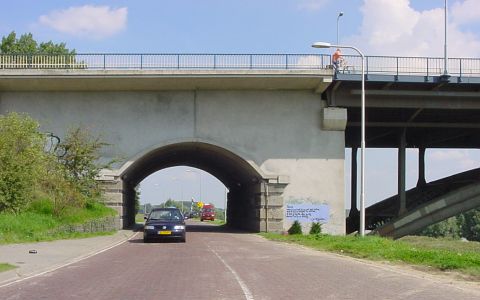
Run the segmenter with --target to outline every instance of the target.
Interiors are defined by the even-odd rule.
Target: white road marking
[[[213,249],[208,245],[207,246],[217,257],[226,267],[233,275],[240,286],[243,292],[246,299],[249,300],[254,300],[253,296],[249,289],[245,283],[231,266]]]
[[[45,271],[22,278],[3,284],[0,283],[0,288],[6,287],[26,280],[47,274],[53,272],[57,270],[73,264],[84,260],[101,253],[105,252],[126,242],[134,238],[138,233],[136,233],[127,239],[112,245],[99,251],[93,252],[81,257],[74,259],[71,261],[62,265],[54,267]]]

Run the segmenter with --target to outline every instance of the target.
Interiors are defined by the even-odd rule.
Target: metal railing
[[[72,69],[115,70],[129,69],[134,70],[163,70],[174,69],[185,70],[194,69],[215,70],[219,69],[228,70],[240,69],[253,70],[278,70],[285,69],[290,70],[295,69],[299,70],[332,69],[331,55],[323,54],[81,54],[53,55],[35,54],[31,55],[7,54],[0,54],[0,69]],[[401,57],[379,56],[366,56],[366,74],[390,75],[438,76],[443,74],[443,58],[425,57]],[[450,58],[448,62],[449,72],[452,76],[467,77],[480,77],[480,59],[474,58]],[[344,60],[339,72],[354,74],[361,74],[361,58],[357,56],[345,55]]]
[[[366,67],[365,72],[368,75],[389,75],[434,76],[439,76],[443,75],[444,69],[444,59],[431,57],[400,57],[378,56],[365,56],[365,63]],[[448,73],[453,76],[464,77],[480,77],[480,59],[476,58],[450,58],[448,61]],[[343,64],[339,71],[340,72],[351,74],[361,74],[361,56],[349,56],[345,55]]]
[[[140,70],[147,69],[156,70],[179,69],[204,69],[208,70],[225,69],[266,69],[305,69],[309,70],[314,69],[325,69],[330,62],[330,55],[320,54],[86,54],[64,55],[16,55],[0,54],[0,69],[93,69],[110,70],[129,69]]]

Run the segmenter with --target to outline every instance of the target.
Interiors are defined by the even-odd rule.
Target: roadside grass
[[[206,220],[205,219],[202,223],[218,225],[224,225],[225,223],[223,219],[215,219],[214,221]],[[191,218],[188,220],[192,220],[200,222],[200,218],[198,217],[193,217],[195,218]]]
[[[12,269],[16,268],[18,267],[5,263],[0,263],[0,272],[8,271]]]
[[[398,240],[392,240],[384,238],[372,236],[368,236],[363,238],[355,236],[306,235],[283,235],[272,233],[260,233],[263,237],[272,240],[299,244],[311,248],[333,252],[358,258],[367,259],[377,261],[386,261],[396,263],[404,263],[416,266],[421,266],[443,271],[455,271],[468,276],[472,279],[476,280],[480,280],[480,243],[474,242],[465,242],[449,240],[441,241],[434,239],[419,237],[409,237]]]
[[[135,222],[137,223],[144,224],[145,220],[144,218],[144,214],[136,214],[135,218]]]
[[[219,220],[221,219],[216,219],[213,221],[207,221],[217,225],[224,225],[225,223],[223,219]]]
[[[81,238],[95,236],[112,234],[114,232],[105,232],[83,233],[57,230],[63,226],[74,224],[82,224],[89,221],[115,215],[116,213],[113,209],[106,207],[102,204],[98,203],[90,203],[85,209],[75,208],[70,208],[60,217],[56,217],[52,214],[51,203],[46,201],[37,201],[26,211],[17,215],[2,213],[0,215],[0,244],[19,243],[46,241],[61,239]]]

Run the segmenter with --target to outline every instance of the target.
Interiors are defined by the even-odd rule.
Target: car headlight
[[[153,230],[154,228],[155,227],[151,225],[148,225],[144,226],[144,229],[149,230]]]
[[[185,228],[185,226],[183,225],[176,225],[175,224],[174,229],[179,230],[184,230]]]

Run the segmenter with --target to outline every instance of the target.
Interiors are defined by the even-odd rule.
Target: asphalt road
[[[371,263],[306,249],[301,247],[268,241],[256,235],[237,232],[227,232],[216,227],[198,223],[192,223],[188,226],[187,243],[159,243],[143,244],[140,233],[133,239],[112,249],[44,275],[29,279],[0,289],[0,299],[213,299],[436,299],[480,299],[480,284],[465,284],[402,267],[396,267],[385,264]]]

